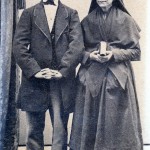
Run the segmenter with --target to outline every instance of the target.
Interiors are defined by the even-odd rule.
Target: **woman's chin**
[[[99,4],[98,3],[99,7],[104,8],[108,7],[107,6],[106,4],[101,4],[103,3]]]
[[[102,6],[102,4],[98,6],[105,12],[107,12],[110,8],[112,5],[105,5],[103,4]]]

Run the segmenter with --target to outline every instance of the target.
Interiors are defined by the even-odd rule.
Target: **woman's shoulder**
[[[131,15],[119,9],[117,11],[117,19],[119,19],[122,24],[126,24],[131,26],[134,27],[132,26],[136,27],[139,32],[140,32],[140,28],[137,23]]]
[[[117,19],[119,19],[124,22],[134,22],[133,16],[132,18],[130,14],[129,16],[129,14],[125,12],[120,9],[117,9]]]
[[[86,16],[84,17],[81,23],[83,24],[89,22],[93,19],[93,16],[95,16],[97,11],[97,8],[95,9],[90,13]]]

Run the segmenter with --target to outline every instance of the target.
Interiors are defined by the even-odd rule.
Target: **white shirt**
[[[52,30],[55,18],[58,6],[58,0],[54,0],[55,5],[49,5],[51,4],[45,5],[44,6],[45,12],[47,19],[48,24],[50,32],[52,31],[50,30]]]

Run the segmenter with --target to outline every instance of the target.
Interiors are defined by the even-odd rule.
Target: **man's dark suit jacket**
[[[33,76],[42,69],[45,68],[51,68],[52,54],[52,43],[49,29],[45,13],[43,4],[40,3],[36,5],[23,11],[22,15],[18,24],[15,35],[13,45],[13,50],[16,61],[22,70],[22,81],[20,89],[17,103],[18,107],[25,111],[43,111],[47,109],[49,104],[48,96],[50,91],[49,92],[49,87],[50,81],[43,79],[37,79]],[[72,103],[75,93],[75,69],[82,57],[83,47],[83,41],[82,32],[78,15],[76,10],[70,8],[59,2],[59,6],[57,11],[57,15],[55,29],[55,49],[57,57],[57,61],[59,65],[59,70],[63,76],[63,79],[60,80],[60,84],[63,102],[65,111],[70,111]]]

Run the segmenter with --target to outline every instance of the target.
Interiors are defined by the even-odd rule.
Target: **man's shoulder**
[[[71,12],[76,12],[78,11],[62,3],[61,4],[68,12],[73,13]]]
[[[33,13],[34,9],[40,5],[40,3],[39,3],[37,4],[36,4],[30,7],[25,9],[24,12]]]

